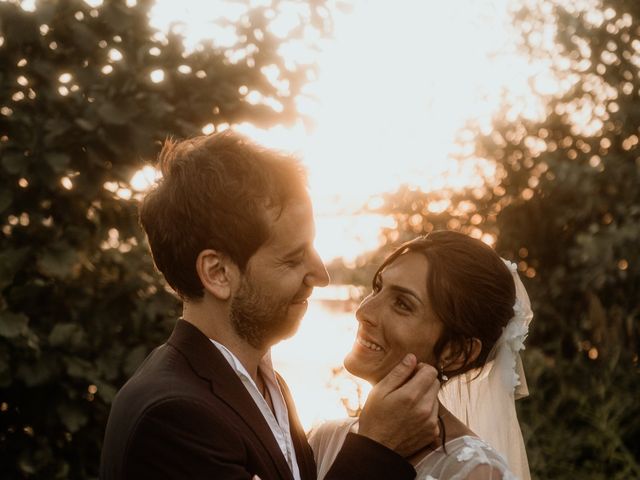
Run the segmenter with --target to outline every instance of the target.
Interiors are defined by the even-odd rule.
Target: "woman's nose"
[[[373,299],[371,295],[369,295],[363,300],[356,311],[356,318],[359,322],[368,324],[373,325],[377,325],[377,320],[375,314],[376,311]]]

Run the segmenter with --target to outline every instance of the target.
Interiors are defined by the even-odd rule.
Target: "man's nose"
[[[311,255],[309,271],[305,277],[305,283],[311,287],[324,287],[328,285],[330,280],[327,270],[318,253],[314,249]]]

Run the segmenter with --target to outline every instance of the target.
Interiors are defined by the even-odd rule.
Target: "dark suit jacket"
[[[179,320],[168,342],[154,350],[116,396],[109,416],[102,454],[100,476],[101,480],[130,479],[239,479],[248,480],[257,474],[262,480],[277,479],[293,480],[290,469],[267,423],[241,381],[226,360],[204,334],[188,322]],[[412,479],[416,473],[411,466],[391,450],[360,435],[350,434],[326,479]],[[286,384],[279,378],[289,412],[292,437],[302,480],[316,479],[316,465]]]

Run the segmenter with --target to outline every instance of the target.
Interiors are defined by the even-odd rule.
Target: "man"
[[[293,158],[256,146],[234,133],[227,132],[177,143],[167,142],[159,157],[163,180],[146,197],[139,213],[157,267],[184,302],[183,313],[167,343],[154,350],[117,395],[109,417],[102,454],[101,473],[102,480],[142,478],[229,479],[313,479],[316,475],[314,459],[285,383],[272,369],[269,352],[272,345],[295,333],[314,287],[326,286],[329,280],[323,264],[313,246],[314,232],[312,209],[302,168]],[[437,381],[432,367],[416,368],[415,357],[411,355],[373,389],[362,414],[359,434],[350,434],[327,477],[331,479],[372,478],[414,478],[414,470],[404,458],[432,441],[437,433]]]

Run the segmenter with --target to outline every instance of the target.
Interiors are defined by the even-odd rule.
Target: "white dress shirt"
[[[259,371],[262,375],[273,405],[273,412],[246,369],[235,355],[227,348],[214,340],[210,339],[231,366],[240,379],[262,414],[270,428],[291,470],[295,480],[301,480],[299,469],[291,437],[287,406],[279,386],[273,369],[270,351],[262,358],[258,366]]]

